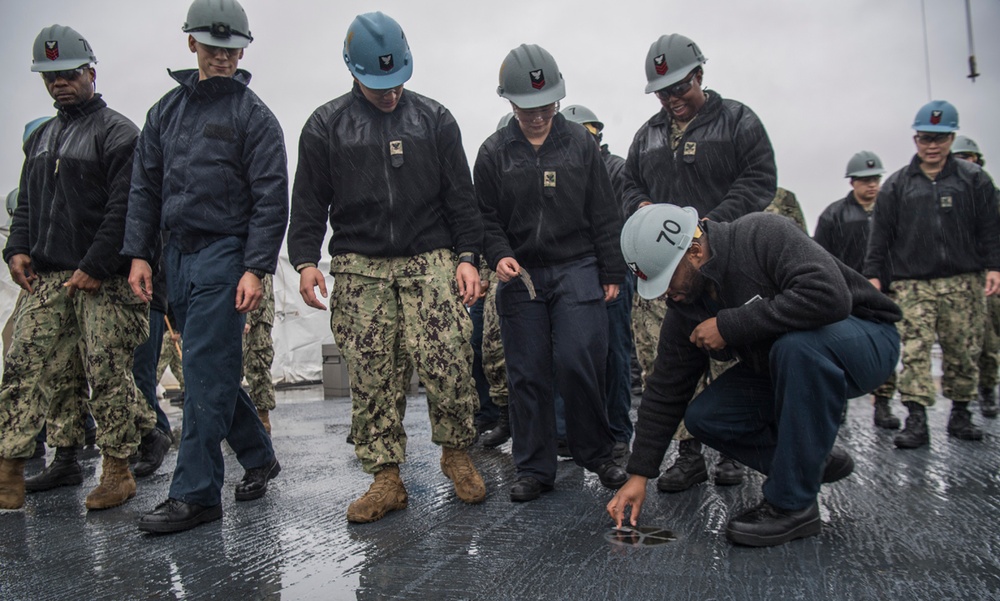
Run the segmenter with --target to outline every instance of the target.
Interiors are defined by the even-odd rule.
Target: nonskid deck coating
[[[611,523],[603,509],[611,494],[590,474],[570,462],[560,463],[555,491],[532,503],[514,504],[507,497],[513,477],[508,444],[495,451],[476,447],[472,453],[488,486],[487,502],[472,507],[459,502],[439,468],[439,449],[431,443],[424,396],[411,398],[405,422],[409,436],[408,461],[401,470],[410,498],[409,508],[370,525],[349,525],[344,517],[347,505],[371,483],[345,441],[351,412],[347,399],[319,401],[320,387],[279,391],[278,409],[272,413],[274,444],[283,468],[264,500],[236,504],[231,491],[243,472],[228,449],[223,520],[181,534],[156,537],[138,533],[135,521],[165,498],[177,452],[172,450],[158,473],[139,482],[138,496],[120,508],[87,514],[83,498],[98,480],[100,460],[86,459],[84,485],[29,495],[25,510],[0,513],[0,599],[7,601],[62,599],[335,599],[511,599],[634,600],[955,599],[966,601],[1000,598],[1000,475],[1000,421],[976,418],[988,434],[981,444],[952,440],[944,433],[949,403],[943,401],[930,410],[931,447],[908,452],[892,448],[892,433],[873,428],[868,400],[854,400],[839,440],[854,456],[858,466],[851,478],[823,488],[820,498],[824,529],[820,536],[769,549],[735,548],[724,539],[724,526],[731,513],[759,501],[762,477],[756,473],[742,486],[723,488],[706,483],[680,494],[659,494],[651,482],[640,525],[670,530],[677,540],[654,546],[632,547],[608,540]],[[31,462],[28,475],[41,469],[41,462]],[[179,425],[177,409],[170,416]]]

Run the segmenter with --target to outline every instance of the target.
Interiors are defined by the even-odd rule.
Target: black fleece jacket
[[[738,358],[747,366],[765,374],[769,367],[769,351],[774,342],[785,333],[818,328],[853,316],[871,321],[894,323],[901,319],[901,311],[890,299],[870,285],[865,278],[830,255],[789,220],[779,215],[763,213],[749,215],[730,223],[707,222],[705,235],[709,241],[710,257],[700,270],[716,293],[714,300],[707,291],[691,305],[670,302],[661,330],[654,371],[647,381],[636,424],[636,436],[627,472],[656,478],[664,454],[701,377],[708,366],[710,355],[688,341],[693,328],[705,320],[716,316],[718,328],[728,347],[713,357],[719,360]]]

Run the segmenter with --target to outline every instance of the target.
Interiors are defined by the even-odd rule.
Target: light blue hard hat
[[[22,139],[22,144],[27,141],[31,134],[43,124],[53,118],[50,116],[48,117],[41,117],[28,122],[24,127],[24,131]]]
[[[951,103],[941,100],[934,100],[922,106],[916,115],[912,127],[915,131],[949,133],[959,129],[958,120],[958,111]]]
[[[359,14],[350,25],[344,43],[344,59],[350,71],[364,86],[374,89],[387,89],[396,87],[408,81],[412,75],[413,63],[409,46],[401,26],[392,18],[380,12]]]

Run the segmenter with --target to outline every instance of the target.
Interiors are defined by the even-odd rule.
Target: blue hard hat
[[[33,120],[29,122],[25,125],[23,134],[22,143],[26,142],[30,135],[43,124],[53,118],[50,116],[48,117],[41,117]]]
[[[351,73],[366,87],[376,89],[389,89],[405,83],[412,75],[413,63],[408,43],[400,26],[395,20],[380,12],[373,12],[357,16],[349,27],[344,44],[344,59]]]
[[[958,120],[958,111],[951,103],[941,100],[934,100],[922,106],[916,115],[912,128],[916,131],[950,133],[959,129]]]

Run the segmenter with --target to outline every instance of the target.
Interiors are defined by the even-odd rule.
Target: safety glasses
[[[666,100],[672,97],[680,97],[687,93],[693,86],[693,80],[697,73],[697,70],[690,74],[688,78],[676,84],[661,89],[654,92],[656,96],[662,100]]]
[[[86,66],[82,66],[75,69],[70,70],[50,71],[41,73],[42,78],[48,83],[54,83],[56,80],[61,78],[68,82],[74,81],[81,76],[86,68]]]

